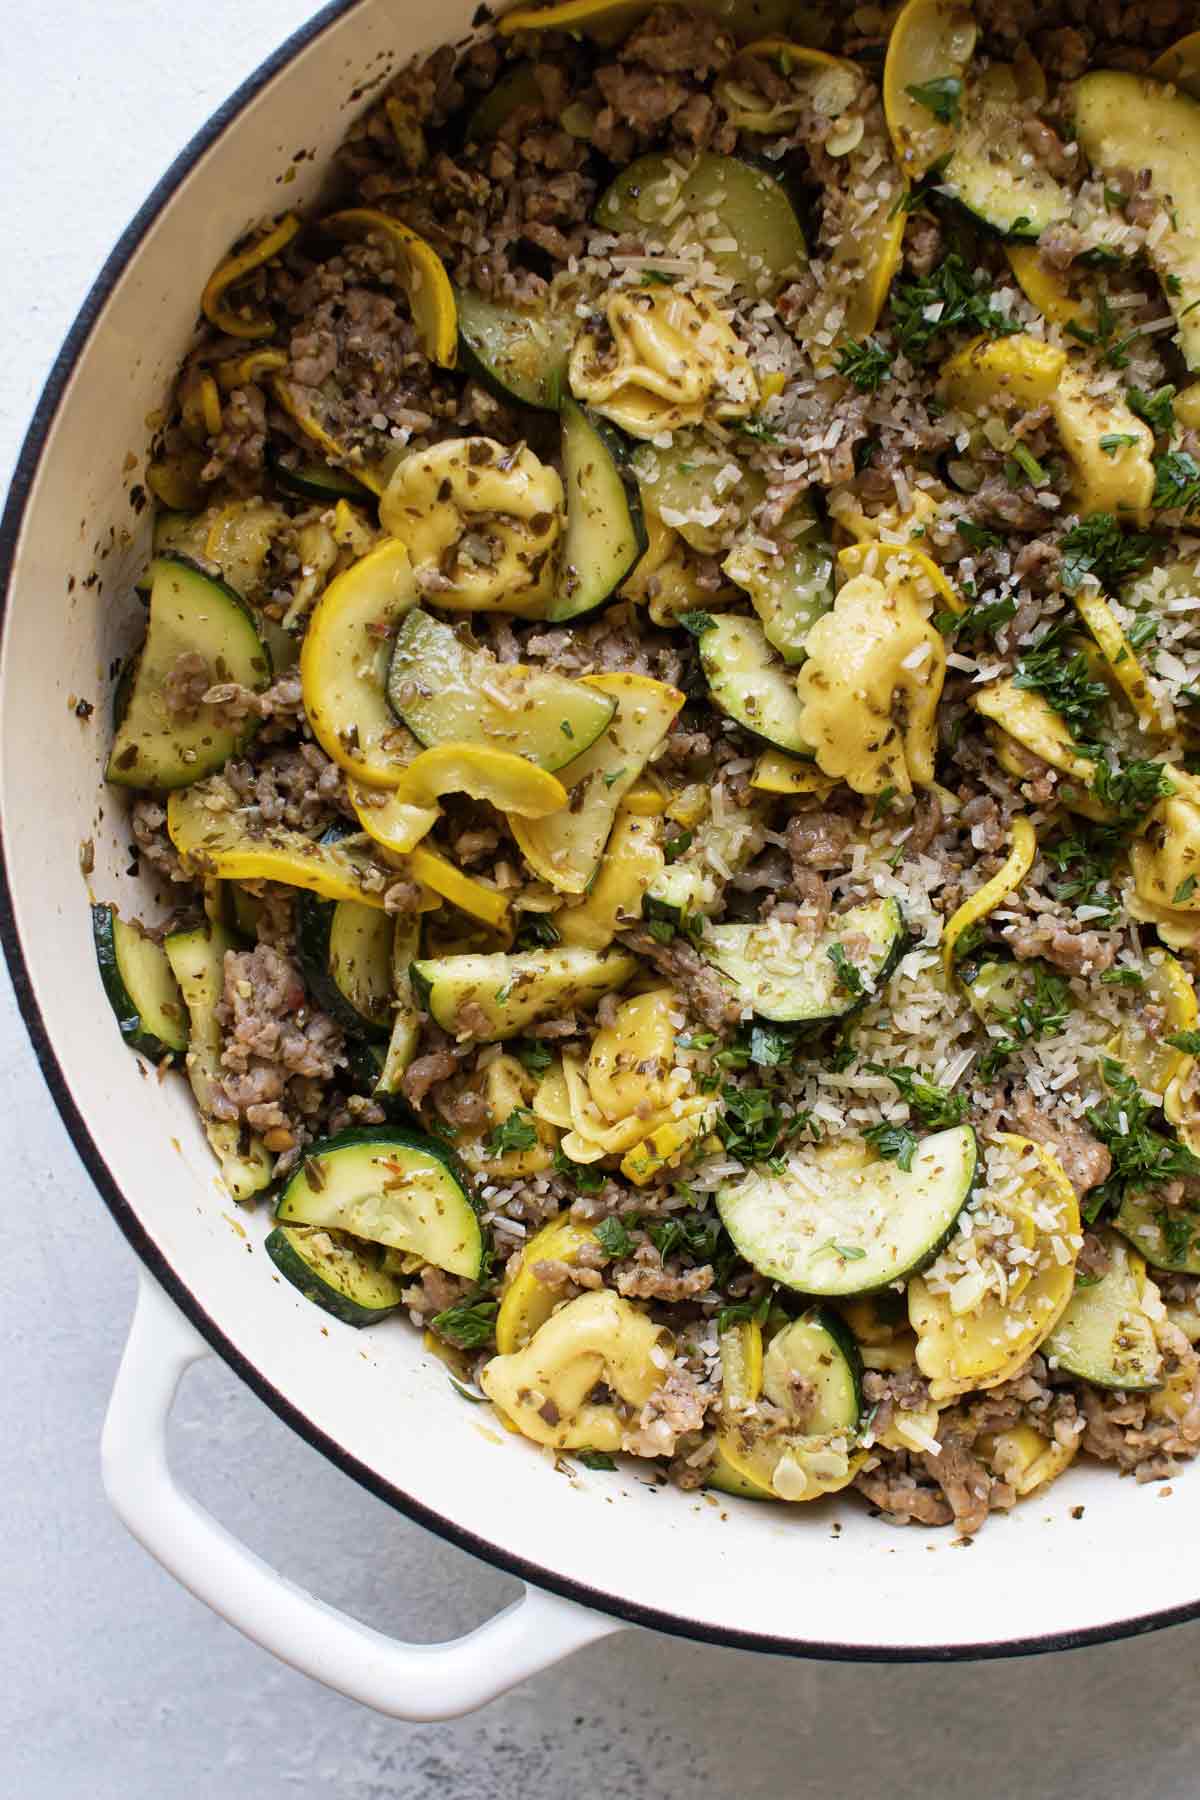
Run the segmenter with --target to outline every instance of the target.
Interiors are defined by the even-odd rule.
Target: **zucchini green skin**
[[[1147,1193],[1128,1192],[1111,1223],[1153,1268],[1175,1273],[1200,1274],[1200,1213],[1185,1209],[1170,1209],[1188,1221],[1191,1231],[1190,1241],[1181,1254],[1172,1255],[1170,1244],[1159,1220],[1159,1213],[1165,1209],[1155,1204],[1152,1190]]]
[[[824,931],[814,940],[796,931],[797,951],[801,959],[790,998],[787,978],[781,975],[769,982],[756,973],[760,965],[755,953],[755,935],[770,929],[761,925],[709,925],[701,942],[701,952],[731,983],[735,992],[760,1022],[771,1025],[791,1025],[808,1032],[851,1017],[879,994],[907,949],[908,937],[899,903],[893,899],[866,903],[831,917]],[[846,934],[862,934],[872,914],[878,916],[882,952],[872,970],[873,990],[854,994],[839,988],[828,950]],[[814,986],[809,999],[803,998],[802,979],[806,969],[813,970]],[[815,991],[818,986],[829,989],[826,999],[820,999]]]
[[[235,680],[258,692],[270,684],[272,659],[258,632],[253,614],[233,588],[190,557],[173,552],[156,555],[148,572],[152,581],[147,635],[138,654],[105,775],[113,784],[163,791],[189,786],[219,769],[248,742],[260,723],[255,717],[235,725],[219,723],[211,710],[201,706],[193,719],[170,715],[163,697],[165,679],[180,655],[195,651],[204,657],[217,681]]]
[[[472,290],[455,288],[455,298],[458,316],[460,365],[503,401],[557,413],[565,386],[570,340],[574,335],[575,321],[544,317],[530,310],[498,306]]]
[[[821,1394],[829,1387],[830,1379],[827,1371],[835,1359],[841,1366],[841,1371],[849,1392],[851,1404],[843,1417],[840,1412],[830,1412],[815,1419],[810,1428],[813,1434],[857,1429],[863,1413],[863,1364],[858,1344],[843,1319],[829,1308],[814,1307],[805,1311],[795,1323],[809,1330],[819,1332],[830,1342],[830,1352],[821,1351],[807,1367],[794,1362],[790,1366],[797,1372],[813,1381]]]
[[[1122,1238],[1108,1234],[1109,1270],[1094,1284],[1076,1289],[1066,1309],[1045,1342],[1043,1353],[1054,1360],[1056,1366],[1099,1387],[1130,1392],[1152,1390],[1162,1386],[1162,1361],[1151,1319],[1141,1305],[1139,1286],[1131,1269]]]
[[[489,1260],[489,1237],[482,1223],[482,1209],[464,1169],[446,1146],[429,1135],[390,1125],[349,1130],[313,1144],[281,1192],[274,1217],[279,1224],[319,1225],[387,1244],[387,1238],[354,1232],[347,1220],[355,1208],[374,1198],[360,1185],[353,1185],[348,1197],[350,1215],[335,1194],[339,1162],[356,1171],[360,1159],[354,1153],[364,1150],[371,1153],[366,1160],[383,1155],[400,1162],[411,1151],[440,1165],[451,1185],[437,1202],[427,1244],[392,1245],[414,1251],[440,1267],[479,1280]],[[449,1215],[452,1204],[468,1232],[463,1242],[441,1243],[448,1232],[452,1240],[456,1227]],[[320,1165],[323,1174],[314,1180],[310,1164]],[[451,1260],[439,1261],[449,1247],[453,1252]],[[377,1207],[372,1227],[380,1226]]]
[[[353,476],[328,464],[309,463],[297,468],[289,467],[277,451],[267,448],[267,463],[274,483],[283,492],[296,497],[328,502],[344,499],[361,501],[367,498],[367,490]]]
[[[347,1255],[339,1258],[336,1266],[343,1279],[341,1286],[329,1278],[330,1261],[315,1250],[304,1227],[276,1226],[265,1239],[264,1249],[275,1267],[304,1297],[341,1322],[359,1329],[373,1324],[395,1312],[403,1304],[401,1283],[381,1268],[373,1267],[361,1250],[355,1257],[358,1266],[352,1274]]]
[[[561,582],[546,617],[556,623],[583,618],[608,602],[649,547],[639,491],[628,465],[629,450],[621,434],[600,417],[567,396],[561,406],[562,449],[567,515]]]
[[[727,614],[715,616],[698,638],[700,659],[713,704],[754,736],[800,759],[811,760],[815,752],[802,735],[803,707],[794,685],[794,672],[775,654],[757,617]]]
[[[410,1129],[417,1129],[418,1121],[406,1102],[397,1094],[389,1092],[380,1086],[386,1067],[386,1048],[381,1042],[362,1039],[349,1039],[346,1045],[347,1070],[355,1090],[373,1100],[384,1112],[388,1121]]]
[[[163,995],[158,996],[152,1015],[145,996],[139,1005],[127,986],[128,969],[122,970],[120,936],[124,928],[111,904],[97,904],[92,907],[93,938],[102,985],[116,1018],[122,1039],[132,1048],[154,1060],[185,1051],[188,1044],[187,1010],[163,949],[146,940],[143,947],[146,957],[162,961],[157,976],[167,997],[165,1003],[175,1008],[175,1017],[163,1010]]]
[[[353,1036],[371,1041],[387,1041],[390,1029],[390,1011],[364,1012],[339,983],[331,951],[341,909],[359,903],[325,901],[304,890],[297,890],[295,911],[297,955],[310,992],[317,1004]],[[391,927],[391,921],[372,909],[359,908],[363,912],[372,911],[372,924],[383,931]]]
[[[758,1169],[717,1193],[716,1207],[740,1255],[761,1273],[796,1292],[835,1300],[873,1293],[920,1273],[938,1256],[954,1232],[980,1174],[979,1146],[972,1126],[956,1126],[922,1140],[908,1175],[890,1163],[872,1165],[868,1173],[893,1186],[890,1234],[877,1229],[873,1241],[860,1242],[874,1215],[865,1201],[839,1223],[817,1216],[821,1206],[805,1190],[788,1191],[785,1177],[767,1177]],[[935,1176],[945,1188],[924,1224],[918,1207],[923,1177],[927,1192]],[[864,1185],[863,1172],[845,1177],[848,1182]],[[860,1256],[843,1257],[841,1247],[862,1251]],[[813,1220],[805,1232],[797,1227],[807,1216]]]

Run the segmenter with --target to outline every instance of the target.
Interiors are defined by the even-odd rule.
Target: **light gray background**
[[[5,1545],[0,1593],[0,1795],[45,1800],[277,1800],[589,1795],[596,1800],[862,1795],[1068,1800],[1151,1794],[1165,1800],[1197,1795],[1199,1625],[1057,1658],[951,1668],[838,1666],[771,1660],[634,1633],[608,1640],[467,1721],[413,1728],[381,1721],[275,1664],[177,1588],[122,1532],[105,1507],[97,1467],[97,1434],[133,1299],[133,1261],[71,1152],[5,986],[0,997],[0,1143],[6,1175],[6,1251],[0,1262],[0,1335],[5,1351],[5,1428],[0,1436],[0,1509]],[[0,478],[6,478],[46,370],[100,262],[160,171],[231,88],[307,13],[301,0],[210,0],[146,6],[145,0],[43,0],[8,17],[0,124]],[[516,1585],[389,1513],[292,1436],[220,1366],[192,1375],[176,1416],[176,1461],[201,1498],[294,1578],[382,1627],[429,1640],[464,1629],[510,1599]]]

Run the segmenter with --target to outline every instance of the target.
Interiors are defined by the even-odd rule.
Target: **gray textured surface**
[[[417,1800],[589,1794],[593,1799],[844,1794],[1036,1796],[1041,1800],[1195,1796],[1200,1727],[1194,1692],[1200,1625],[1063,1657],[986,1666],[875,1669],[772,1661],[639,1634],[613,1638],[466,1721],[413,1729],[375,1719],[274,1664],[178,1589],[127,1539],[106,1510],[97,1473],[97,1433],[133,1296],[132,1260],[80,1169],[38,1076],[6,984],[0,997],[0,1131],[8,1172],[8,1250],[0,1266],[6,1429],[0,1442],[0,1511],[6,1523],[0,1647],[0,1793],[38,1800],[306,1800]],[[0,110],[0,229],[9,274],[0,291],[0,471],[7,471],[43,375],[96,267],[156,175],[212,107],[305,12],[294,0],[149,9],[131,1],[43,0],[6,39],[5,105]],[[220,1367],[208,1364],[189,1379],[176,1417],[176,1461],[201,1498],[295,1579],[379,1625],[429,1640],[469,1626],[510,1598],[514,1584],[395,1517],[300,1444]]]

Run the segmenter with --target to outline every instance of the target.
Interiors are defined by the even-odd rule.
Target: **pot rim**
[[[582,1580],[563,1577],[455,1524],[376,1473],[315,1424],[231,1343],[149,1236],[108,1165],[74,1099],[36,999],[18,930],[0,819],[0,938],[18,1006],[39,1066],[76,1153],[131,1248],[213,1350],[278,1418],[346,1475],[406,1517],[490,1565],[536,1587],[620,1620],[698,1642],[803,1659],[881,1664],[994,1660],[1113,1642],[1200,1618],[1200,1601],[1082,1629],[1031,1637],[913,1647],[796,1639],[704,1623],[597,1591]],[[282,42],[207,119],[159,178],[107,257],[61,346],[36,404],[18,455],[0,523],[0,638],[5,630],[25,514],[37,473],[75,367],[110,298],[153,225],[203,154],[234,124],[253,99],[306,48],[357,6],[360,0],[330,0]]]

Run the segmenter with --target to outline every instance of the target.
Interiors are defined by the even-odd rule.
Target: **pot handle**
[[[329,1606],[280,1574],[232,1535],[175,1482],[167,1458],[166,1427],[182,1374],[210,1348],[146,1272],[141,1270],[136,1311],[107,1412],[101,1443],[102,1473],[110,1503],[130,1532],[173,1577],[242,1633],[286,1663],[343,1694],[391,1717],[419,1723],[472,1712],[533,1674],[622,1627],[621,1622],[528,1586],[518,1601],[470,1633],[441,1644],[401,1643]]]

